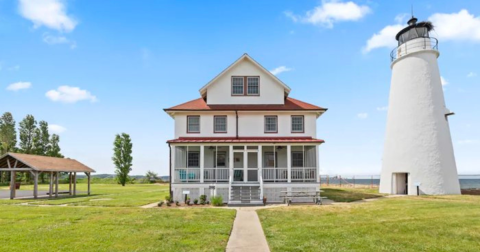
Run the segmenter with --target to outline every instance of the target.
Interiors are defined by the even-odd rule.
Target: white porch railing
[[[263,182],[267,183],[270,182],[287,182],[288,178],[288,169],[286,168],[262,168]]]
[[[229,168],[204,168],[204,181],[207,182],[228,182],[229,180]]]
[[[313,167],[292,167],[291,170],[291,181],[294,182],[315,182],[316,180],[316,171],[317,169]]]
[[[200,181],[200,168],[176,168],[175,171],[175,182],[178,183],[198,182]]]

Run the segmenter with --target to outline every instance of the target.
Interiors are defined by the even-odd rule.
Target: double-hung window
[[[187,167],[190,168],[196,168],[200,167],[199,163],[200,157],[200,153],[198,152],[189,151],[188,154],[188,158]]]
[[[244,77],[232,77],[232,95],[244,95]]]
[[[227,116],[214,116],[214,133],[226,133],[227,131]]]
[[[304,116],[300,116],[302,115],[298,116],[293,116],[292,115],[291,120],[292,126],[291,124],[292,133],[303,133],[304,131]]]
[[[265,124],[264,128],[265,128],[264,132],[267,133],[277,133],[278,131],[278,122],[277,124],[278,117],[276,116],[265,116]]]
[[[259,95],[259,77],[247,77],[247,95]]]
[[[299,151],[297,152],[292,152],[291,154],[292,160],[291,158],[292,166],[293,167],[303,167],[304,163],[304,157],[303,152]]]
[[[200,133],[200,116],[187,116],[187,133]]]

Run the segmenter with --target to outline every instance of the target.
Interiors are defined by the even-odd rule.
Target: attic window
[[[259,77],[247,77],[247,95],[259,95]]]
[[[232,77],[232,95],[244,95],[244,77]]]

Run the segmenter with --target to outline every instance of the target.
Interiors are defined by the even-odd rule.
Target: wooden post
[[[50,176],[49,187],[49,196],[51,199],[53,192],[53,172],[50,172]]]
[[[33,193],[34,199],[37,199],[38,197],[38,181],[39,173],[36,171],[32,171],[32,173],[34,177],[34,186]]]
[[[72,172],[69,172],[69,195],[72,195]]]
[[[76,178],[76,172],[74,172],[73,179],[73,196],[76,196],[76,181],[77,183]]]
[[[55,175],[55,197],[58,197],[58,193],[59,179],[59,172],[56,172]]]
[[[87,194],[90,195],[90,190],[91,178],[91,174],[89,171],[87,174],[88,185]]]
[[[15,197],[15,189],[16,191],[15,185],[16,187],[15,183],[16,173],[15,171],[11,171],[10,174],[11,179],[10,180],[10,199],[14,199]],[[11,168],[10,162],[8,156],[7,158],[7,162],[8,168]]]

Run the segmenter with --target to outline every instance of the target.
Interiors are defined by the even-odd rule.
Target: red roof
[[[310,104],[302,101],[287,97],[284,104],[278,105],[270,104],[272,105],[208,105],[203,98],[196,99],[176,106],[169,108],[163,110],[168,111],[203,111],[226,110],[242,110],[249,111],[253,110],[257,111],[268,110],[311,110],[316,111],[321,110],[326,111],[327,109]]]
[[[241,137],[237,138],[231,137],[232,138],[226,137],[216,137],[212,138],[204,137],[180,137],[180,138],[167,141],[167,143],[324,143],[324,140],[314,138],[310,137]]]

